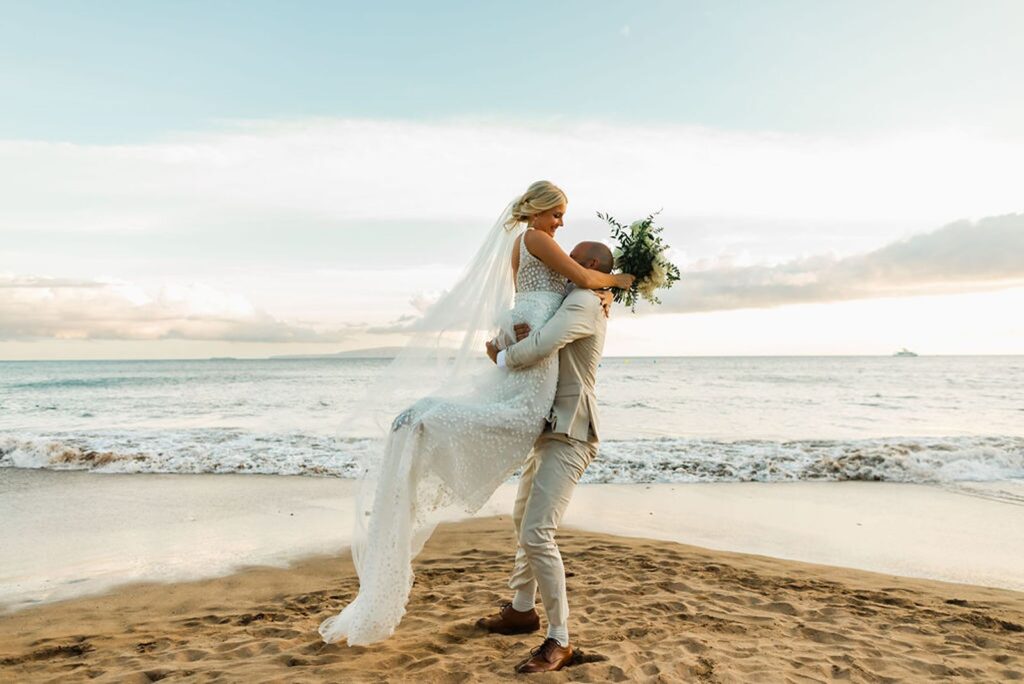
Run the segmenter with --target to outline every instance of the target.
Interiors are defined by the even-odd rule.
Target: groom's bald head
[[[589,268],[606,273],[611,273],[613,266],[613,256],[609,247],[603,243],[590,241],[584,241],[576,245],[570,253],[570,257],[585,268]]]

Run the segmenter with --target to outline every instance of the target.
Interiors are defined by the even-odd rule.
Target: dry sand
[[[323,643],[316,630],[320,622],[352,598],[358,584],[349,558],[319,555],[298,560],[289,567],[250,567],[229,576],[188,582],[129,584],[100,595],[41,605],[0,618],[0,680],[22,682],[146,682],[160,680],[274,682],[416,681],[421,682],[505,681],[520,678],[537,681],[792,682],[831,681],[934,681],[949,678],[994,682],[1024,678],[1024,592],[904,577],[564,528],[558,536],[567,567],[573,643],[583,652],[579,662],[559,673],[515,676],[513,668],[543,636],[490,636],[472,625],[510,595],[504,584],[511,561],[512,525],[506,516],[441,525],[417,561],[417,578],[406,617],[392,639],[365,648]]]

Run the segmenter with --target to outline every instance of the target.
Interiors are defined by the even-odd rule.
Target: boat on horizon
[[[893,356],[900,357],[916,357],[919,355],[912,351],[911,351],[904,347],[899,351],[893,354]]]

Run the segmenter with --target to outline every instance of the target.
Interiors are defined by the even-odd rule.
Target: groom
[[[610,301],[610,293],[603,297],[588,289],[570,290],[559,309],[545,325],[532,333],[524,323],[516,327],[518,342],[501,351],[491,342],[486,343],[489,357],[500,366],[513,370],[531,366],[559,349],[559,369],[557,389],[547,423],[524,465],[512,516],[518,543],[509,585],[515,592],[512,602],[504,604],[499,613],[478,620],[476,624],[489,631],[504,634],[526,633],[539,629],[540,619],[535,607],[536,592],[539,588],[548,623],[546,638],[516,669],[522,673],[560,670],[574,658],[568,632],[568,607],[564,566],[554,535],[579,478],[598,452],[597,416],[594,389],[606,333],[605,301]],[[600,242],[580,242],[569,255],[580,265],[609,273],[614,261],[610,249]]]

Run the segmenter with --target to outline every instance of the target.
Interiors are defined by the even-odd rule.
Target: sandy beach
[[[925,580],[706,549],[682,544],[566,529],[559,537],[567,567],[574,641],[582,652],[578,663],[560,673],[531,676],[538,681],[704,681],[708,682],[923,681],[958,678],[980,681],[1009,681],[1024,677],[1024,594],[1015,591]],[[6,681],[148,682],[157,680],[294,682],[415,680],[422,682],[502,681],[515,677],[512,668],[541,637],[489,635],[473,627],[474,620],[504,600],[511,526],[508,517],[490,517],[441,526],[418,560],[416,582],[405,619],[392,639],[368,648],[322,643],[316,631],[319,621],[342,606],[356,590],[357,581],[348,556],[316,555],[283,567],[250,567],[226,576],[189,582],[125,584],[105,594],[57,602],[19,611],[0,619],[0,676]]]
[[[477,518],[441,526],[416,563],[417,578],[406,618],[392,639],[364,649],[322,643],[315,627],[354,596],[357,580],[346,549],[352,482],[331,478],[236,475],[129,475],[2,469],[3,554],[0,576],[6,614],[0,617],[0,679],[7,681],[382,681],[504,681],[542,636],[504,637],[480,633],[472,624],[509,597],[505,584],[511,558],[510,492],[502,488]],[[683,486],[591,485],[578,488],[559,539],[568,569],[573,641],[583,652],[579,662],[565,672],[534,677],[542,681],[932,681],[949,677],[1004,682],[1024,676],[1024,593],[1020,592],[1019,555],[1023,508],[999,491],[967,495],[915,484],[807,483],[713,483]]]

